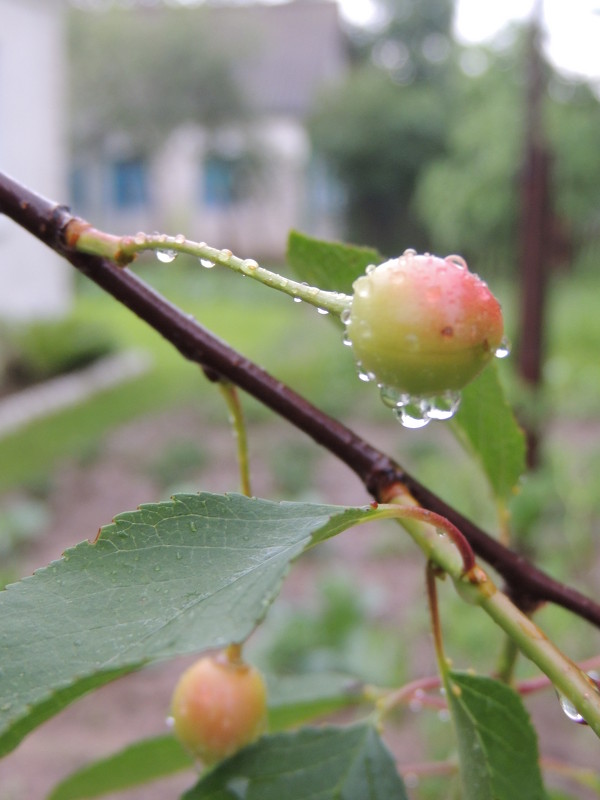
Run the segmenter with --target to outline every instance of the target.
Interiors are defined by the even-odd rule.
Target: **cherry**
[[[353,283],[354,292],[351,308],[346,321],[348,337],[361,370],[380,384],[411,396],[432,396],[460,390],[480,372],[501,346],[503,338],[503,319],[500,305],[485,283],[467,268],[466,262],[459,256],[438,257],[407,250],[402,256],[371,268]]]
[[[253,667],[226,652],[216,656],[206,656],[197,661],[183,673],[176,686],[172,700],[171,709],[174,731],[182,743],[196,756],[209,765],[224,759],[259,737],[266,727],[266,688],[261,674]]]

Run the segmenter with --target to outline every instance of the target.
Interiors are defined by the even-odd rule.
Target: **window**
[[[145,206],[148,202],[149,196],[146,164],[144,159],[137,157],[115,161],[111,166],[111,202],[114,207],[120,209],[135,209]]]
[[[237,160],[217,155],[208,155],[204,161],[202,173],[202,200],[204,205],[210,208],[226,208],[234,203],[236,192],[236,182]]]

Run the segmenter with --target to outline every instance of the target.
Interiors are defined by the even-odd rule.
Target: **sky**
[[[543,0],[543,13],[546,32],[546,51],[549,57],[558,68],[567,73],[600,80],[600,0]],[[525,20],[530,14],[536,0],[456,0],[455,30],[458,40],[466,44],[489,41],[511,20]],[[370,12],[370,0],[340,0],[343,14],[352,20],[365,22]]]

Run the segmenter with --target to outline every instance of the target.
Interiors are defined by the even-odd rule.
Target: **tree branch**
[[[525,609],[547,600],[559,605],[600,627],[600,605],[576,590],[555,580],[489,535],[422,485],[393,460],[336,420],[325,414],[295,392],[234,350],[162,297],[130,271],[100,257],[79,252],[69,245],[69,230],[82,230],[82,220],[72,216],[68,208],[48,200],[22,186],[7,176],[0,173],[0,210],[66,259],[81,272],[130,309],[176,347],[185,358],[199,364],[210,376],[219,375],[232,382],[308,435],[353,470],[376,499],[383,502],[402,487],[422,506],[446,518],[461,531],[475,552],[504,578],[510,595]]]

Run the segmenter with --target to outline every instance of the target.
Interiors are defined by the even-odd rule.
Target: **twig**
[[[399,487],[410,493],[420,505],[444,517],[460,530],[476,553],[502,575],[513,598],[523,607],[545,601],[555,602],[600,628],[600,605],[576,590],[555,580],[484,532],[408,474],[393,460],[336,420],[330,417],[249,360],[238,353],[162,297],[132,273],[101,257],[78,252],[66,245],[65,232],[70,224],[86,224],[72,215],[67,208],[46,199],[0,173],[0,211],[64,257],[75,267],[126,306],[175,346],[184,357],[232,382],[311,437],[353,470],[376,499],[383,502],[397,494]]]

